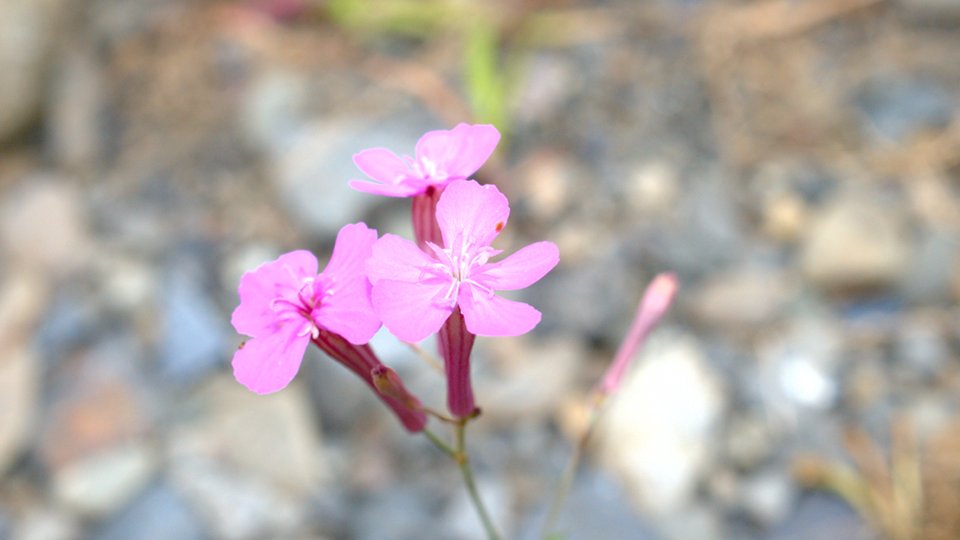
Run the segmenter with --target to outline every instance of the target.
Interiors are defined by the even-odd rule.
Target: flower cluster
[[[235,379],[257,394],[281,390],[295,377],[310,342],[360,377],[413,433],[424,429],[427,417],[420,401],[407,390],[398,374],[381,362],[368,343],[382,325],[404,342],[418,342],[435,333],[446,370],[449,412],[462,419],[473,414],[476,409],[470,382],[470,355],[475,336],[516,336],[532,330],[542,317],[531,305],[502,298],[496,292],[522,289],[538,281],[559,262],[559,251],[552,242],[537,242],[497,261],[501,251],[491,246],[510,216],[507,198],[494,185],[481,185],[470,178],[490,156],[500,138],[494,126],[460,124],[451,130],[430,131],[417,142],[415,156],[401,158],[386,148],[367,149],[353,156],[357,166],[375,182],[352,180],[349,185],[358,190],[387,196],[411,198],[415,242],[390,234],[381,236],[361,222],[341,228],[327,267],[319,273],[317,259],[307,251],[293,251],[244,274],[239,285],[240,304],[231,315],[235,330],[251,337],[233,356]]]

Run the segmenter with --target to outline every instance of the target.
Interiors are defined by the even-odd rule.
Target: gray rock
[[[426,537],[442,538],[437,530],[440,526],[438,516],[426,503],[424,494],[403,486],[396,486],[379,492],[363,502],[361,506],[355,510],[351,537],[360,540],[416,540]]]
[[[907,317],[901,324],[896,337],[895,348],[897,361],[906,365],[922,378],[933,380],[942,374],[951,356],[950,348],[945,336],[934,319],[919,315],[911,317]]]
[[[291,144],[297,131],[302,125],[306,109],[307,89],[307,82],[302,74],[296,72],[275,70],[263,73],[252,82],[246,93],[241,111],[241,121],[246,140],[254,147],[268,155],[282,152],[285,147]]]
[[[38,352],[49,365],[55,366],[80,347],[91,342],[94,338],[98,327],[103,321],[94,303],[87,297],[77,291],[62,291],[53,298],[52,304],[45,314],[34,336]]]
[[[858,91],[856,98],[856,104],[863,116],[865,130],[871,138],[883,143],[895,142],[900,143],[926,130],[939,130],[945,128],[951,121],[957,106],[946,89],[931,77],[913,76],[906,74],[893,74],[886,76],[878,77],[865,83]]]
[[[757,413],[749,413],[734,416],[726,430],[724,448],[728,459],[738,468],[746,470],[751,470],[770,457],[776,448],[776,433],[770,421]]]
[[[125,336],[117,339],[105,337],[83,355],[72,359],[53,372],[48,384],[47,416],[41,424],[39,442],[36,451],[49,476],[50,489],[55,500],[79,514],[92,517],[101,517],[121,507],[148,482],[158,467],[157,452],[148,437],[153,427],[149,406],[152,401],[151,387],[143,385],[136,372],[143,354],[138,343]]]
[[[554,115],[578,93],[582,91],[584,79],[578,76],[577,69],[566,55],[539,51],[532,54],[527,67],[523,71],[523,78],[515,94],[513,106],[513,121],[519,124],[536,124],[549,119]]]
[[[301,368],[300,375],[308,386],[313,407],[321,419],[324,426],[333,431],[347,431],[362,418],[369,414],[375,414],[381,405],[367,385],[346,368],[313,347],[308,350]]]
[[[773,323],[783,312],[796,288],[786,275],[774,269],[748,267],[724,272],[719,272],[709,277],[705,283],[692,292],[688,304],[694,316],[711,326],[738,331],[761,330],[763,326]]]
[[[158,356],[164,374],[179,383],[194,381],[227,361],[233,349],[227,343],[225,325],[227,319],[200,284],[183,274],[177,273],[169,278],[162,296],[162,325]]]
[[[57,508],[33,508],[19,518],[12,528],[11,535],[1,537],[13,540],[80,540],[82,531],[81,524],[74,516]]]
[[[459,490],[458,494],[449,504],[446,510],[444,519],[445,523],[443,527],[448,537],[465,540],[484,540],[488,537],[481,521],[465,490]],[[482,474],[476,474],[477,488],[494,525],[500,533],[510,537],[513,526],[509,519],[510,515],[511,497],[509,483],[505,478],[497,479]]]
[[[52,481],[52,489],[55,499],[60,503],[85,516],[102,517],[120,508],[147,483],[158,467],[157,455],[148,444],[133,442],[100,451],[73,461],[57,469]]]
[[[255,478],[237,473],[213,460],[205,458],[179,458],[170,465],[171,486],[183,497],[204,523],[211,537],[226,540],[252,540],[262,538],[282,538],[288,535],[296,537],[304,523],[306,513],[301,501],[287,493]]]
[[[580,367],[587,353],[576,341],[561,339],[538,341],[520,338],[509,340],[498,340],[487,343],[492,359],[479,365],[475,361],[473,369],[476,395],[485,421],[504,426],[515,426],[520,417],[525,422],[542,422],[555,414],[569,397]],[[493,370],[484,370],[485,366],[491,366]]]
[[[686,540],[694,538],[726,538],[723,525],[717,512],[711,507],[705,504],[693,504],[679,511],[659,516],[656,520],[657,529],[665,540]]]
[[[69,170],[78,171],[94,166],[104,151],[103,129],[101,125],[104,106],[104,80],[91,47],[81,45],[68,48],[58,62],[53,74],[45,129],[49,138],[52,153],[59,165]]]
[[[899,10],[911,18],[926,22],[942,23],[946,21],[954,22],[960,19],[960,3],[956,0],[898,0],[895,4]]]
[[[359,192],[348,187],[348,180],[366,178],[352,162],[352,155],[366,148],[386,147],[401,155],[412,154],[416,142],[423,132],[416,129],[423,121],[397,118],[373,124],[347,120],[323,120],[299,126],[290,138],[290,142],[272,156],[272,174],[277,183],[281,199],[294,215],[310,230],[319,235],[331,237],[345,224],[363,220],[368,212],[383,201],[382,197]]]
[[[630,505],[622,487],[607,475],[586,467],[577,477],[558,520],[555,530],[568,540],[585,540],[599,538],[614,540],[657,540],[661,538],[650,524],[641,519],[634,508]],[[533,540],[539,538],[546,512],[544,507],[524,528],[518,536],[522,540]]]
[[[672,212],[670,220],[659,220],[649,237],[641,245],[640,251],[655,261],[657,265],[671,270],[681,275],[704,275],[731,263],[742,248],[743,236],[742,214],[734,197],[733,178],[719,171],[709,169],[689,171],[694,178],[683,182],[680,188],[685,195],[678,200],[677,208]],[[639,242],[634,237],[633,241],[636,246]]]
[[[625,255],[622,245],[595,245],[589,258],[578,264],[555,269],[537,284],[525,291],[529,302],[542,311],[544,316],[541,326],[544,331],[557,330],[575,335],[585,335],[604,341],[614,348],[625,334],[640,298],[645,281],[636,268]]]
[[[908,300],[918,304],[935,304],[949,300],[952,274],[960,265],[960,239],[953,231],[933,230],[927,232],[920,241],[910,262],[903,286],[904,294]]]
[[[126,540],[132,538],[147,540],[202,540],[207,537],[198,519],[177,494],[161,483],[150,488],[140,495],[134,502],[111,519],[91,536],[91,540]]]
[[[765,540],[822,540],[828,538],[851,540],[879,540],[878,536],[872,533],[865,522],[848,504],[834,496],[821,493],[812,493],[802,498],[799,504],[788,518],[762,538]]]
[[[170,431],[170,451],[172,460],[215,460],[228,467],[235,467],[248,476],[293,493],[306,494],[320,487],[327,476],[327,467],[319,429],[304,390],[296,381],[279,393],[268,395],[257,395],[243,387],[229,375],[216,378],[200,392],[196,399],[185,406],[192,413]]]

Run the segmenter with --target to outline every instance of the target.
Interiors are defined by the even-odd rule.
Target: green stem
[[[545,540],[549,539],[554,531],[562,507],[570,491],[584,453],[600,416],[599,412],[606,396],[602,393],[594,396],[587,425],[577,441],[570,458],[565,467],[551,502],[543,527],[541,537]]]
[[[428,429],[424,429],[422,432],[437,448],[455,460],[457,459],[457,452],[439,437]]]
[[[464,419],[455,426],[456,451],[453,457],[457,462],[460,469],[471,500],[482,522],[487,535],[490,540],[500,540],[500,537],[480,497],[469,462],[469,458],[465,448],[465,431],[467,419]]]

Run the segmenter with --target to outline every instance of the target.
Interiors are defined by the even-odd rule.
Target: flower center
[[[297,336],[309,335],[315,339],[319,334],[319,328],[314,319],[314,313],[322,304],[325,297],[332,294],[333,290],[320,281],[320,276],[298,278],[294,276],[296,285],[280,292],[270,303],[271,310],[276,313],[277,319],[281,324],[293,323],[302,325],[298,331]],[[293,274],[292,270],[288,270]]]
[[[472,240],[466,239],[459,236],[450,248],[442,248],[431,242],[426,242],[434,253],[437,262],[423,267],[422,271],[444,280],[449,280],[449,285],[442,296],[435,298],[439,303],[448,304],[451,308],[456,305],[461,285],[468,284],[492,296],[494,291],[471,277],[477,269],[487,264],[490,258],[496,255],[500,252],[489,246],[475,246]]]
[[[411,166],[419,176],[425,180],[437,181],[441,182],[447,180],[449,176],[447,172],[439,168],[438,164],[429,158],[422,157]]]

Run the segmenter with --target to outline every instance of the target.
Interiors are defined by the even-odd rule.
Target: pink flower
[[[368,342],[381,325],[369,302],[369,285],[364,272],[365,262],[377,237],[376,231],[359,222],[343,227],[338,234],[330,262],[321,274],[317,272],[318,260],[308,251],[293,251],[244,274],[239,285],[240,304],[233,312],[231,322],[238,332],[252,337],[235,354],[232,362],[236,379],[252,391],[262,394],[278,391],[288,385],[297,372],[308,344],[320,335],[321,329],[343,337],[352,344],[359,345]]]
[[[534,243],[498,262],[489,261],[501,252],[489,246],[507,222],[509,211],[507,199],[492,185],[482,186],[471,180],[457,180],[447,185],[436,206],[436,219],[444,248],[428,240],[425,251],[406,239],[387,234],[374,244],[372,257],[367,264],[368,275],[373,285],[371,296],[374,308],[386,327],[403,341],[417,342],[438,331],[438,339],[447,377],[447,401],[450,411],[460,418],[476,413],[470,380],[470,355],[475,336],[512,336],[526,333],[539,323],[542,315],[530,305],[498,297],[495,291],[520,289],[535,283],[559,262],[559,249],[551,242]]]
[[[400,157],[386,148],[374,148],[361,151],[352,157],[356,166],[375,182],[351,179],[350,186],[356,190],[393,197],[407,197],[424,194],[431,186],[441,191],[450,181],[468,178],[480,168],[493,152],[500,138],[499,133],[493,125],[472,125],[461,123],[451,130],[438,130],[427,132],[417,142],[414,159],[408,156]]]
[[[250,390],[260,394],[275,392],[287,386],[299,369],[307,346],[311,341],[319,348],[360,377],[396,415],[407,430],[414,432],[422,430],[426,423],[426,416],[418,399],[409,393],[392,369],[391,386],[377,385],[377,377],[389,369],[381,363],[367,343],[381,326],[369,301],[370,285],[365,274],[365,264],[378,233],[359,222],[345,226],[339,231],[330,260],[323,272],[317,274],[318,260],[308,251],[290,252],[243,275],[239,286],[240,304],[233,312],[231,322],[237,331],[252,337],[235,352],[232,363],[236,379]],[[380,386],[391,390],[384,394]]]
[[[509,211],[508,199],[494,186],[461,180],[450,183],[438,201],[436,218],[443,237],[444,248],[430,242],[427,253],[411,242],[387,233],[374,244],[372,256],[367,265],[368,276],[373,285],[372,304],[385,326],[400,339],[410,342],[420,341],[439,330],[455,308],[460,307],[468,331],[476,335],[491,336],[514,336],[528,332],[538,324],[541,318],[539,311],[524,303],[508,300],[496,295],[496,291],[522,289],[536,282],[559,262],[559,251],[555,244],[546,241],[531,244],[498,262],[489,260],[502,252],[489,246],[507,222]]]

